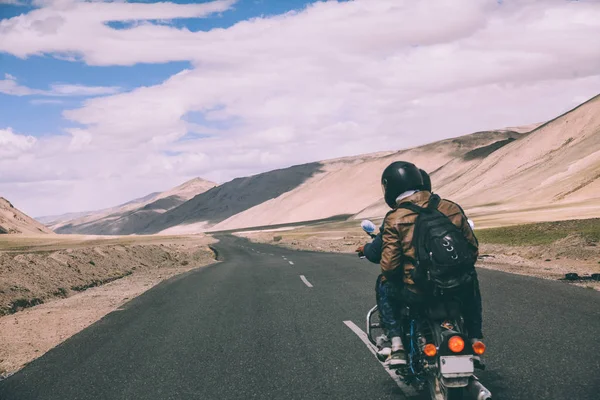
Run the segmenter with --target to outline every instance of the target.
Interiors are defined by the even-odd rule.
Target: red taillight
[[[434,357],[437,353],[437,350],[434,344],[428,343],[430,344],[426,344],[423,350],[426,356],[430,357]]]
[[[484,343],[480,341],[475,341],[472,345],[473,350],[475,354],[479,355],[483,355],[485,353],[486,347]]]
[[[459,353],[463,351],[464,349],[465,344],[463,339],[459,336],[454,336],[449,339],[448,343],[448,347],[451,351],[455,353]]]

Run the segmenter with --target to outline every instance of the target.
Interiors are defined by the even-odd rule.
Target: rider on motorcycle
[[[431,294],[415,283],[413,273],[415,269],[415,258],[416,250],[413,244],[413,235],[418,214],[399,205],[409,203],[421,207],[426,207],[432,197],[431,191],[423,187],[424,183],[419,169],[411,163],[399,161],[389,165],[382,174],[382,186],[385,200],[392,210],[385,216],[382,232],[381,266],[383,277],[388,284],[386,294],[394,315],[398,317],[403,306],[425,303]],[[477,275],[473,268],[468,282],[459,288],[456,295],[460,297],[463,305],[463,314],[468,337],[473,340],[482,338],[482,320],[481,297]],[[460,206],[447,200],[440,200],[437,209],[446,216],[462,233],[471,247],[474,255],[477,255],[478,243],[466,216]],[[392,352],[389,362],[390,366],[406,364],[406,358],[402,345],[400,331],[391,330]]]
[[[395,313],[399,306],[392,306],[392,300],[399,302],[399,296],[396,292],[396,287],[390,284],[381,273],[377,279],[375,288],[376,296],[376,300],[380,317],[380,321],[384,330],[385,336],[378,338],[378,349],[377,353],[378,357],[381,361],[387,360],[389,366],[393,367],[407,363],[404,357],[397,357],[391,358],[391,344],[389,338],[400,337],[402,331],[400,318]],[[383,224],[379,232],[371,243],[368,243],[356,249],[359,254],[363,255],[370,261],[374,263],[379,264],[381,260]],[[431,192],[431,180],[429,174],[421,168],[420,172],[423,180],[423,184],[420,188],[420,190]],[[400,350],[403,343],[399,342]]]

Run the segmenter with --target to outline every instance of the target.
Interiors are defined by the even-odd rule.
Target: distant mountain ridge
[[[9,201],[2,197],[0,197],[0,234],[50,234],[52,231],[39,222],[28,216],[13,206]]]
[[[473,215],[500,214],[507,212],[544,211],[535,218],[571,218],[600,216],[600,95],[543,124],[480,132],[408,149],[367,154],[293,166],[233,180],[216,187],[209,187],[181,202],[165,192],[145,204],[137,204],[135,210],[102,217],[76,224],[72,221],[56,230],[61,233],[73,232],[97,234],[185,234],[197,232],[227,230],[325,219],[341,215],[352,215],[356,218],[381,217],[389,210],[383,200],[379,181],[381,172],[389,163],[399,160],[411,161],[431,174],[434,190],[441,195],[459,202]]]
[[[147,195],[116,206],[100,210],[69,213],[59,215],[35,217],[36,220],[55,229],[61,226],[63,222],[71,221],[93,215],[106,214],[111,214],[127,207],[133,205],[138,205],[152,200],[162,192],[154,192]]]
[[[161,214],[184,203],[196,195],[217,186],[217,184],[200,178],[195,178],[164,192],[153,193],[112,208],[89,212],[71,219],[60,216],[48,224],[56,233],[100,234],[100,235],[129,234],[135,233],[149,221]]]

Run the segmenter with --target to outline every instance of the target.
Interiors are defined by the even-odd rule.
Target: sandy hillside
[[[76,225],[100,219],[101,218],[115,213],[124,212],[136,209],[149,202],[153,201],[154,198],[160,194],[160,192],[155,192],[139,198],[138,198],[116,206],[104,209],[98,210],[79,212],[68,213],[59,215],[35,217],[37,220],[43,223],[52,230],[58,229],[69,223]]]
[[[323,167],[322,163],[309,163],[259,174],[252,176],[232,180],[197,196],[180,206],[165,213],[149,223],[140,233],[164,233],[177,234],[185,232],[192,226],[192,231],[199,229],[204,230],[232,216],[277,197],[296,188],[322,172]]]
[[[379,179],[382,170],[391,162],[397,160],[410,161],[431,173],[435,190],[443,196],[456,200],[466,207],[471,216],[482,219],[491,226],[504,224],[575,218],[592,218],[600,215],[600,114],[600,95],[549,122],[508,130],[484,132],[443,141],[386,155],[369,155],[322,162],[321,170],[297,188],[278,197],[233,216],[208,230],[222,230],[320,219],[342,214],[356,214],[356,218],[381,217],[389,210],[382,198]]]
[[[355,214],[382,198],[379,178],[382,170],[390,163],[397,160],[406,160],[411,161],[428,171],[435,171],[458,158],[466,157],[469,153],[490,146],[502,147],[524,135],[513,131],[497,131],[481,132],[453,139],[446,140],[415,148],[383,155],[367,155],[323,162],[322,172],[294,190],[235,216],[215,226],[210,230],[234,229],[246,226],[276,224],[309,220],[321,219],[341,214]],[[466,170],[479,161],[468,159],[462,167]],[[261,221],[260,225],[255,222]]]
[[[575,218],[588,218],[600,215],[600,144],[600,95],[573,110],[540,126],[530,133],[497,149],[481,148],[462,157],[458,157],[432,173],[434,188],[438,193],[461,203],[472,216],[491,219],[500,225],[506,216],[511,223],[542,221]],[[355,217],[360,218],[384,215],[388,208],[380,199]]]
[[[203,235],[170,237],[166,236],[124,237],[99,237],[68,235],[41,235],[35,236],[13,235],[0,235],[0,378],[15,371],[66,339],[160,282],[173,276],[215,262],[213,251],[207,246],[215,240]]]
[[[435,192],[459,202],[466,208],[470,216],[489,226],[529,222],[579,218],[600,217],[600,97],[596,97],[576,108],[546,123],[514,128],[488,131],[445,140],[406,150],[362,155],[299,165],[234,180],[212,188],[183,202],[170,204],[172,195],[128,212],[105,215],[92,221],[90,216],[57,229],[59,233],[73,232],[97,234],[186,234],[205,231],[217,231],[309,221],[341,216],[360,218],[383,216],[388,209],[382,199],[379,181],[381,172],[389,163],[399,160],[411,161],[431,174]]]
[[[574,110],[540,127],[529,135],[502,148],[488,157],[475,169],[463,175],[452,183],[445,181],[440,189],[471,207],[502,201],[503,208],[523,208],[534,206],[571,203],[591,200],[600,204],[599,180],[600,176],[600,95]]]
[[[0,234],[29,234],[52,233],[52,231],[39,222],[23,213],[16,208],[7,200],[0,196]]]
[[[245,178],[239,178],[211,190],[166,213],[150,223],[142,233],[187,233],[200,230],[225,230],[251,226],[266,225],[321,219],[342,214],[354,214],[379,199],[381,191],[376,177],[386,165],[396,158],[412,158],[425,168],[432,170],[438,168],[456,157],[474,149],[501,141],[516,139],[523,134],[512,131],[501,130],[477,133],[459,138],[446,140],[400,152],[385,152],[349,157],[290,167]]]
[[[195,178],[165,192],[151,194],[139,199],[134,200],[119,206],[86,214],[73,219],[57,217],[55,222],[51,222],[49,226],[57,233],[69,233],[111,235],[136,233],[150,221],[162,214],[184,203],[197,195],[217,186],[217,184],[200,178]]]
[[[17,235],[1,235],[0,240],[0,315],[7,314],[56,298],[67,297],[77,292],[121,278],[137,271],[186,265],[207,258],[212,258],[213,252],[206,246],[214,241],[210,238],[202,235],[175,237],[101,237],[70,235],[27,236]],[[188,251],[189,243],[193,243],[193,252]]]

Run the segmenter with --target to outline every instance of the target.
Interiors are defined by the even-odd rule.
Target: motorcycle
[[[428,390],[432,400],[465,400],[469,398],[480,400],[492,400],[492,393],[481,384],[475,374],[475,369],[486,369],[480,357],[485,353],[485,344],[479,340],[472,343],[464,333],[463,320],[460,309],[460,302],[445,297],[444,301],[433,301],[421,306],[405,307],[402,314],[404,336],[402,340],[407,357],[407,365],[396,369],[396,374],[402,377],[405,383],[414,387],[419,391]],[[379,318],[378,307],[374,306],[367,314],[367,335],[373,346],[378,347],[385,337]],[[376,227],[371,221],[365,220],[360,224],[364,231],[374,239]],[[381,334],[376,340],[376,333],[379,329]],[[364,255],[359,254],[363,259]]]

